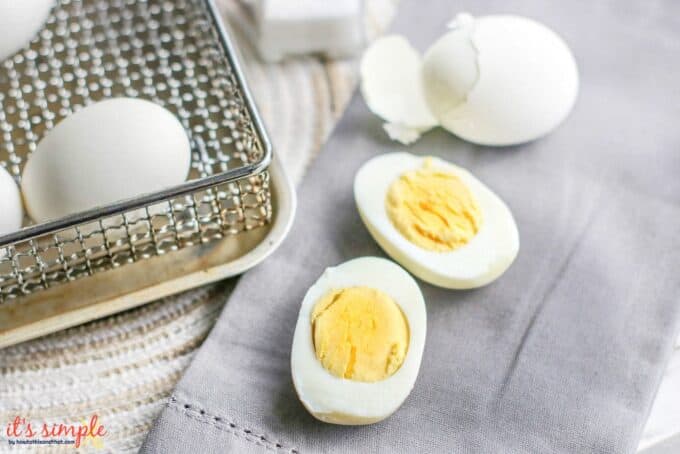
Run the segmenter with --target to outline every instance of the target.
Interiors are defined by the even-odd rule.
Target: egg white
[[[420,366],[426,335],[426,312],[423,296],[415,280],[403,269],[389,260],[375,257],[361,257],[326,269],[319,279],[310,287],[302,302],[293,340],[291,358],[292,379],[297,393],[305,408],[319,420],[330,423],[348,425],[370,424],[386,418],[399,408],[414,386]],[[384,380],[373,382],[362,382],[336,377],[326,370],[316,357],[313,343],[311,317],[314,306],[330,290],[362,286],[379,290],[390,296],[401,309],[409,325],[410,338],[406,356],[400,368],[392,375]]]
[[[401,152],[380,155],[366,162],[356,174],[354,184],[354,193],[358,211],[369,232],[386,253],[422,280],[441,287],[456,289],[465,289],[483,286],[495,280],[507,270],[516,257],[519,249],[519,234],[513,216],[506,204],[483,183],[466,170],[437,158],[431,158],[434,167],[450,172],[460,178],[468,187],[479,205],[482,215],[482,224],[477,234],[465,245],[449,252],[430,251],[413,244],[396,229],[388,216],[385,206],[386,195],[391,184],[405,172],[421,168],[426,158]]]

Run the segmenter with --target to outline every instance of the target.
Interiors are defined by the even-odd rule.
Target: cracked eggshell
[[[4,60],[26,46],[39,31],[45,23],[54,4],[54,0],[0,0],[0,31],[2,31],[2,39],[0,39],[0,60]]]
[[[423,86],[427,102],[443,127],[459,137],[477,144],[502,146],[518,144],[536,139],[548,133],[563,121],[573,107],[578,89],[578,73],[575,60],[569,48],[557,34],[542,24],[524,17],[509,15],[484,16],[475,19],[465,14],[458,16],[453,29],[432,45],[422,61]]]
[[[188,137],[180,121],[168,110],[150,101],[128,98],[114,98],[93,104],[82,109],[61,121],[40,141],[24,167],[21,186],[26,209],[30,217],[39,223],[182,184],[189,173],[191,161],[191,149]]]
[[[322,421],[335,424],[350,425],[371,424],[385,419],[397,410],[408,396],[414,386],[419,371],[425,344],[427,324],[424,298],[416,281],[401,267],[386,259],[375,257],[360,257],[327,269],[309,289],[302,302],[294,334],[291,355],[291,371],[295,389],[303,405],[313,416]],[[312,336],[311,316],[314,306],[330,290],[361,286],[377,289],[390,296],[402,311],[409,326],[409,343],[406,357],[400,368],[392,375],[383,380],[372,382],[363,382],[339,378],[327,371],[316,357]]]
[[[403,36],[393,35],[377,39],[364,53],[360,66],[361,90],[366,103],[371,111],[386,121],[384,128],[391,138],[406,144],[413,142],[424,132],[437,125],[438,122],[431,112],[425,101],[421,76],[421,56]]]
[[[23,210],[21,197],[19,189],[16,183],[10,174],[0,165],[0,235],[8,234],[20,229],[23,221]],[[3,253],[0,253],[1,258]]]
[[[431,46],[426,55],[427,59],[422,68],[422,81],[427,105],[437,118],[444,116],[467,100],[468,95],[479,79],[477,52],[471,40],[471,31],[474,20],[469,14],[461,14],[450,25],[453,29]]]

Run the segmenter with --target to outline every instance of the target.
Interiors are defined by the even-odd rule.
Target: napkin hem
[[[173,395],[169,399],[166,405],[169,408],[184,416],[207,425],[210,425],[223,432],[232,434],[236,437],[247,441],[276,452],[291,454],[299,454],[298,450],[294,448],[288,448],[281,443],[276,441],[272,441],[272,437],[268,435],[256,433],[237,424],[230,418],[223,416],[214,414],[204,409],[199,405],[182,400]]]

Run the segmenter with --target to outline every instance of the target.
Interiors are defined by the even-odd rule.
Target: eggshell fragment
[[[403,143],[410,143],[419,137],[421,133],[437,125],[437,121],[426,104],[423,92],[421,77],[421,56],[402,36],[390,35],[376,40],[365,52],[360,64],[361,90],[368,107],[387,122],[385,128],[392,138]]]
[[[474,20],[469,14],[460,14],[449,26],[452,30],[437,41],[428,49],[422,69],[422,81],[427,104],[437,119],[446,114],[468,100],[469,94],[479,79],[478,52],[474,45],[471,36]]]
[[[35,222],[42,222],[181,184],[186,178],[190,169],[191,153],[189,140],[182,125],[174,115],[159,105],[143,100],[117,97],[88,106],[62,121],[42,139],[26,163],[22,178],[22,189],[28,214]]]
[[[22,48],[26,46],[39,31],[47,19],[50,12],[54,4],[54,0],[0,0],[0,30],[2,34],[0,41],[0,60],[4,60],[14,54]]]

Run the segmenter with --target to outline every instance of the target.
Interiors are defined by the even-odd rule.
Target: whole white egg
[[[400,152],[380,155],[366,162],[355,175],[354,194],[359,213],[368,230],[385,252],[415,275],[427,282],[444,288],[463,289],[479,287],[490,283],[502,275],[512,264],[519,250],[519,235],[515,221],[507,205],[483,183],[466,170],[438,158],[416,156],[408,153]],[[411,188],[414,197],[397,201],[407,223],[400,229],[387,207],[395,200],[389,199],[394,183],[421,169],[430,169],[423,179],[406,181],[405,186]],[[474,205],[468,209],[445,186],[450,184]],[[436,186],[426,186],[437,179],[442,181]]]
[[[27,211],[30,217],[38,223],[178,185],[185,181],[190,170],[191,156],[190,142],[179,120],[171,112],[156,104],[141,99],[115,98],[88,106],[61,121],[39,143],[29,158],[23,171],[21,186]]]
[[[54,0],[0,0],[0,30],[2,34],[0,41],[0,60],[4,60],[26,46],[30,41],[39,31],[45,23],[54,4]]]
[[[462,14],[455,23],[454,29],[435,42],[425,54],[422,68],[424,93],[428,104],[442,126],[463,139],[482,145],[512,145],[534,140],[548,133],[563,121],[574,105],[578,89],[578,73],[575,60],[568,46],[558,35],[547,27],[529,18],[511,15],[494,15],[475,18]]]
[[[319,420],[335,424],[354,425],[375,423],[389,416],[399,408],[414,386],[420,366],[426,337],[426,311],[422,294],[417,284],[409,274],[391,261],[374,257],[362,257],[328,268],[306,293],[300,309],[293,340],[291,358],[292,379],[297,393],[305,408]],[[339,362],[340,369],[334,368],[333,361]]]
[[[21,228],[23,217],[22,201],[19,189],[16,183],[10,174],[0,165],[0,235],[13,232]]]

